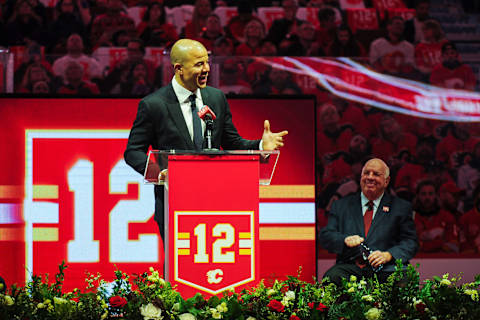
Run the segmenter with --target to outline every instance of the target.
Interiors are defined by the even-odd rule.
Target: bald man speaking
[[[201,150],[206,146],[203,137],[205,129],[205,123],[199,119],[197,113],[205,104],[216,114],[212,135],[212,147],[227,150],[276,150],[284,145],[283,137],[289,132],[285,131],[277,133],[271,132],[269,121],[265,120],[261,140],[251,140],[243,139],[237,131],[232,121],[232,116],[225,95],[218,89],[206,85],[210,69],[208,52],[200,42],[188,39],[181,39],[176,42],[171,49],[170,56],[175,75],[170,83],[142,99],[139,104],[136,118],[131,129],[126,149],[124,155],[126,162],[138,172],[143,175],[146,166],[147,152],[150,146],[157,150]],[[155,186],[155,220],[159,227],[162,240],[164,237],[164,194],[162,186]]]

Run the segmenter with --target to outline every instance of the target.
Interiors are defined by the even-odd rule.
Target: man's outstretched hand
[[[289,133],[285,130],[277,133],[273,133],[270,128],[270,124],[268,120],[264,120],[264,131],[262,136],[263,150],[269,151],[277,149],[284,146],[284,142],[283,137]]]

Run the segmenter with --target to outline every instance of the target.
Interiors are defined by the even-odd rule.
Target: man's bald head
[[[182,64],[188,59],[189,55],[192,51],[202,50],[206,50],[202,43],[198,41],[190,39],[181,39],[177,41],[172,47],[170,53],[171,63],[174,67],[176,63]]]
[[[205,88],[207,84],[207,78],[210,70],[208,53],[205,47],[200,42],[189,39],[180,39],[173,46],[170,53],[171,62],[174,68],[175,78],[178,83],[185,88],[193,92],[199,88]]]

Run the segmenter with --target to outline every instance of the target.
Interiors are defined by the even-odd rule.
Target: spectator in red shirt
[[[55,19],[50,25],[49,29],[50,39],[50,44],[54,52],[65,53],[65,47],[68,37],[73,34],[77,34],[84,38],[87,36],[86,32],[91,20],[91,16],[88,3],[86,0],[60,0],[55,7]]]
[[[458,227],[454,216],[446,210],[440,208],[438,201],[435,184],[433,181],[426,180],[419,183],[416,192],[416,197],[413,204],[414,212],[414,218],[420,247],[420,251],[427,252],[459,252]]]
[[[151,61],[144,58],[145,52],[145,48],[141,39],[134,39],[129,40],[127,47],[127,54],[126,58],[120,61],[113,67],[112,71],[108,74],[103,82],[102,88],[102,92],[109,93],[113,88],[116,84],[127,81],[127,76],[131,69],[133,64],[142,61],[148,66],[147,73],[148,80],[151,84],[155,82],[155,64]]]
[[[324,175],[322,180],[325,185],[333,183],[337,184],[346,179],[353,181],[357,181],[356,179],[360,176],[361,170],[364,164],[371,156],[371,147],[368,143],[367,139],[360,134],[356,134],[351,139],[349,143],[348,152],[340,151],[330,155],[327,155],[326,159],[328,163],[325,167]]]
[[[38,63],[33,63],[27,67],[27,68],[20,86],[15,88],[15,92],[24,93],[33,93],[35,85],[39,82],[45,82],[49,87],[48,91],[51,92],[53,91],[52,84],[52,80],[47,70],[42,64]]]
[[[418,140],[414,156],[410,157],[406,163],[399,169],[395,179],[395,191],[397,195],[409,201],[410,201],[414,198],[417,184],[421,180],[429,179],[435,182],[439,185],[444,181],[451,179],[443,164],[439,161],[435,159],[435,146],[436,140],[432,137],[426,137],[418,139]]]
[[[205,30],[207,24],[207,20],[210,15],[212,11],[210,0],[196,0],[192,17],[192,20],[188,21],[181,34],[181,38],[198,39],[202,34]]]
[[[42,19],[34,10],[29,0],[21,0],[15,3],[13,14],[7,21],[5,28],[5,35],[4,35],[7,45],[22,45],[27,44],[32,41],[43,44],[47,38],[44,29],[44,23]]]
[[[298,0],[282,0],[282,7],[284,11],[284,17],[279,19],[274,20],[270,28],[266,37],[269,41],[273,42],[277,47],[279,51],[288,48],[297,37],[297,29],[304,21],[296,17],[298,9]]]
[[[260,21],[256,20],[251,20],[245,27],[245,42],[240,43],[235,50],[235,55],[244,56],[256,56],[260,54],[261,47],[262,41],[265,36],[265,26]]]
[[[260,83],[264,80],[270,69],[270,68],[267,64],[260,61],[254,60],[248,64],[247,69],[247,79],[250,84],[254,87],[258,87]],[[263,40],[260,47],[260,51],[259,56],[276,56],[277,54],[276,46],[271,42],[267,40]]]
[[[208,51],[212,51],[216,40],[224,36],[223,30],[219,16],[213,13],[208,17],[205,29],[201,34],[198,39],[205,47]]]
[[[213,55],[216,56],[232,56],[234,51],[234,46],[232,40],[231,40],[226,37],[220,37],[214,42],[213,49]]]
[[[245,41],[245,28],[248,23],[252,20],[256,20],[263,23],[260,19],[253,14],[253,7],[249,0],[239,0],[237,7],[237,15],[233,16],[227,24],[225,30],[228,37],[234,39],[234,46]]]
[[[148,71],[148,65],[143,61],[138,61],[133,63],[125,80],[120,82],[114,87],[110,93],[114,94],[129,95],[145,96],[153,91],[153,86],[147,77]]]
[[[366,53],[365,49],[360,42],[355,39],[348,25],[341,25],[337,28],[335,37],[331,43],[328,46],[326,50],[326,56],[339,57],[365,57]]]
[[[459,224],[462,236],[461,239],[461,251],[464,253],[473,253],[477,254],[480,253],[480,186],[477,186],[473,194],[474,198],[474,204],[473,208],[459,218]]]
[[[404,38],[409,42],[413,44],[421,42],[424,38],[425,34],[424,33],[423,25],[426,20],[429,19],[430,4],[430,0],[417,0],[415,7],[415,17],[405,22]]]
[[[436,156],[438,160],[443,162],[451,169],[457,168],[463,164],[458,161],[459,155],[464,152],[470,152],[474,149],[475,145],[479,140],[471,135],[470,130],[470,123],[451,122],[439,130],[440,133],[443,137],[437,145]]]
[[[97,85],[88,81],[83,81],[83,68],[81,64],[75,61],[69,62],[65,71],[65,84],[58,89],[57,93],[62,94],[79,94],[83,95],[96,94],[100,93]]]
[[[228,58],[219,62],[220,72],[220,82],[218,88],[226,94],[230,93],[237,94],[248,94],[252,93],[250,84],[242,79],[245,73],[245,69],[241,61],[237,61],[233,58]]]
[[[290,45],[288,47],[280,49],[280,55],[289,56],[323,56],[324,52],[316,40],[316,31],[314,25],[308,21],[304,21],[301,25],[297,27],[297,37],[296,37],[290,41]]]
[[[326,159],[327,154],[339,151],[348,151],[350,142],[353,135],[352,125],[339,125],[340,117],[337,108],[332,103],[328,102],[320,107],[319,111],[320,115],[319,119],[320,123],[317,129],[317,154],[320,159]]]
[[[462,89],[472,91],[475,89],[476,83],[476,77],[471,67],[460,61],[459,55],[455,45],[451,41],[443,44],[441,51],[442,53],[442,63],[436,66],[432,71],[430,78],[430,84],[438,86],[453,89]]]
[[[166,22],[166,18],[165,9],[162,3],[158,2],[151,2],[143,16],[142,20],[137,27],[137,36],[144,41],[145,46],[167,46],[178,40],[178,35],[174,25]]]
[[[261,94],[302,94],[301,90],[298,86],[294,81],[290,72],[281,69],[271,68],[265,73],[263,78],[259,82],[255,83],[256,87],[253,87],[254,93]]]
[[[435,66],[441,63],[441,49],[446,40],[440,24],[434,20],[427,20],[423,25],[423,29],[424,39],[415,46],[415,60],[417,69],[421,72],[425,81],[428,81],[431,72]]]
[[[337,33],[337,26],[335,21],[336,17],[335,9],[328,7],[323,7],[318,12],[318,17],[320,25],[320,29],[318,31],[317,35],[318,43],[325,53],[331,44],[335,40]]]
[[[392,115],[386,114],[381,118],[379,125],[379,137],[371,139],[371,142],[373,154],[377,157],[384,159],[388,159],[390,163],[396,158],[398,158],[402,151],[406,151],[410,154],[414,154],[417,141],[417,137],[409,133],[404,131],[400,125]],[[391,163],[391,170],[394,171],[396,166]]]
[[[127,15],[124,11],[122,0],[107,0],[107,13],[97,16],[94,20],[91,27],[91,42],[94,49],[103,45],[109,45],[112,39],[112,35],[116,32],[123,29],[134,35],[135,33],[135,25],[134,20]]]

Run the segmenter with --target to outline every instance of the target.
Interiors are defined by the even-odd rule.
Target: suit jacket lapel
[[[354,211],[353,218],[354,229],[355,233],[352,234],[356,234],[365,236],[364,233],[364,228],[363,215],[362,211],[360,194],[359,192],[355,198],[354,196],[354,202],[352,205],[353,213]]]
[[[375,234],[375,230],[377,227],[382,225],[382,220],[384,220],[388,215],[390,213],[391,199],[390,195],[389,195],[385,193],[383,196],[375,215],[368,233],[368,235]]]
[[[183,114],[181,110],[180,104],[176,96],[171,83],[169,85],[169,90],[167,90],[167,103],[166,103],[168,111],[180,134],[185,141],[189,149],[195,149],[186,124]]]

